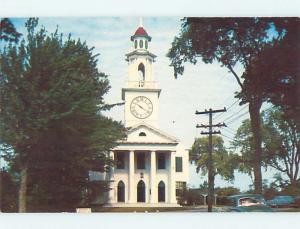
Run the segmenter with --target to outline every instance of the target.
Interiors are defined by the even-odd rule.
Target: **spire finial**
[[[139,26],[142,27],[143,27],[142,22],[143,24],[143,20],[141,16],[139,19]]]

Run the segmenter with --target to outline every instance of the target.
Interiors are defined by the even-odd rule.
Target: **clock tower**
[[[153,64],[155,61],[156,56],[149,51],[149,49],[151,38],[143,27],[141,24],[131,37],[132,47],[132,51],[126,54],[126,60],[128,63],[128,74],[125,86],[122,90],[122,99],[125,100],[125,127],[131,127],[139,123],[144,122],[155,127],[158,127],[158,113],[159,107],[158,105],[161,89],[158,89],[153,75]]]

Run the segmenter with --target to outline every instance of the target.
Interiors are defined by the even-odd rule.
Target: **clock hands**
[[[146,111],[146,109],[137,103],[136,105],[138,105],[142,110]]]

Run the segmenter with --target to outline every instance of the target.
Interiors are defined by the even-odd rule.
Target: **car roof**
[[[278,196],[274,197],[276,198],[294,198],[292,196],[286,195],[280,195]]]
[[[263,198],[263,196],[259,194],[237,194],[239,195],[234,195],[227,197],[230,199],[234,199],[245,198],[250,197]]]

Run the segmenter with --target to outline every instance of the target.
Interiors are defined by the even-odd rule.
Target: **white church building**
[[[122,93],[122,98],[125,102],[124,119],[125,126],[128,130],[127,136],[126,140],[120,141],[118,146],[110,153],[116,162],[116,164],[109,175],[111,189],[108,194],[107,206],[127,207],[132,206],[177,206],[177,197],[179,190],[186,186],[189,178],[189,163],[188,152],[178,139],[164,132],[159,129],[159,99],[161,95],[161,89],[158,88],[153,74],[153,66],[156,56],[149,51],[149,45],[151,38],[141,25],[131,37],[132,47],[132,51],[125,55],[128,63],[128,75]]]

